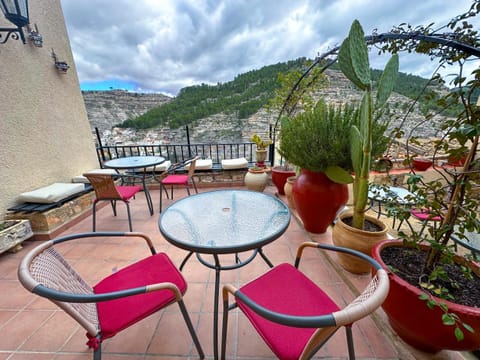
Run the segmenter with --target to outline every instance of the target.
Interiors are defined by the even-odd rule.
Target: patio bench
[[[61,206],[68,201],[91,191],[92,189],[91,185],[78,183],[79,184],[71,183],[55,183],[50,185],[20,194],[17,199],[18,203],[6,210],[18,212],[42,212],[52,208]]]
[[[17,204],[8,208],[5,217],[6,220],[20,220],[24,219],[30,221],[35,240],[47,240],[52,238],[72,224],[72,222],[80,219],[88,215],[92,205],[92,192],[93,188],[90,184],[76,183],[56,183],[31,191],[23,193],[17,197]]]

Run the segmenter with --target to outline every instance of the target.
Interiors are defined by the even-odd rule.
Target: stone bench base
[[[89,192],[65,203],[61,206],[42,212],[8,212],[4,219],[11,220],[25,219],[30,220],[31,227],[34,235],[34,240],[47,240],[55,238],[58,234],[77,223],[77,222],[90,215],[90,211],[92,207],[94,196],[94,192]]]

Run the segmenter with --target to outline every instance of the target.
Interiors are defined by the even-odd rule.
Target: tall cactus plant
[[[359,229],[364,229],[365,216],[368,200],[369,174],[371,162],[372,140],[372,123],[376,121],[375,114],[384,106],[392,91],[398,71],[398,54],[393,55],[388,62],[380,79],[375,99],[372,93],[372,85],[367,46],[363,30],[359,22],[355,20],[352,25],[348,36],[343,42],[339,50],[338,61],[342,73],[363,92],[359,113],[358,126],[352,126],[350,135],[352,163],[355,175],[353,186],[353,197],[354,205],[352,226]]]

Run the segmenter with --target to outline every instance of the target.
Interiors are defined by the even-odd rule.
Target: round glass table
[[[159,229],[168,242],[189,252],[179,268],[182,269],[192,254],[196,255],[201,264],[215,270],[214,315],[214,358],[218,359],[218,311],[220,271],[236,269],[249,263],[258,253],[269,266],[273,266],[262,250],[263,246],[270,243],[282,235],[288,227],[290,220],[290,212],[287,206],[277,198],[260,192],[241,190],[219,190],[196,194],[177,201],[164,210],[161,214],[159,220]],[[235,254],[235,261],[233,265],[223,266],[220,261],[220,254]],[[238,253],[254,250],[248,258],[241,260]],[[214,261],[207,261],[205,257],[211,255]]]

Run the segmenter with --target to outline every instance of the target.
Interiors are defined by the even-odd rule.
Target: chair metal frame
[[[173,164],[165,171],[161,174],[156,179],[160,184],[160,192],[159,211],[162,212],[162,193],[165,192],[167,199],[171,198],[173,201],[173,190],[174,186],[181,185],[185,185],[188,194],[190,197],[190,183],[192,184],[196,193],[199,193],[193,176],[195,171],[196,160],[200,157],[196,156],[190,159],[189,159],[182,163]],[[186,180],[181,182],[173,183],[168,183],[169,176],[173,175],[177,170],[181,168],[185,168],[186,165],[189,165],[188,171],[186,176]],[[167,187],[165,185],[170,185],[170,192],[171,194],[169,198]]]
[[[346,330],[347,343],[350,360],[355,359],[355,353],[351,325],[356,321],[370,314],[380,306],[388,295],[389,287],[389,278],[386,270],[382,269],[380,264],[369,256],[355,250],[329,245],[311,242],[305,242],[298,247],[294,268],[298,270],[303,250],[308,247],[345,253],[362,259],[370,263],[375,271],[371,281],[361,294],[346,306],[333,313],[315,316],[299,316],[272,311],[258,304],[254,299],[250,298],[232,285],[228,284],[223,287],[223,313],[221,359],[225,359],[228,322],[228,312],[237,307],[239,301],[262,317],[276,323],[298,328],[316,328],[313,334],[305,345],[299,359],[303,360],[312,358],[315,354],[330,338],[340,327],[344,326]],[[235,302],[229,304],[229,295],[235,297]],[[286,288],[282,291],[291,291]]]
[[[89,181],[95,191],[96,197],[93,201],[92,214],[92,231],[96,232],[96,206],[99,201],[110,201],[114,216],[117,216],[116,207],[116,201],[122,201],[126,205],[129,227],[129,232],[133,231],[129,201],[132,198],[134,198],[135,194],[141,191],[143,187],[138,185],[115,185],[115,178],[122,177],[122,184],[125,178],[129,177],[126,175],[115,175],[95,173],[85,173],[84,175]],[[120,194],[125,190],[134,194],[126,198]]]
[[[56,249],[56,245],[64,242],[88,238],[109,237],[129,237],[144,239],[153,257],[157,253],[150,238],[144,234],[136,232],[123,233],[119,232],[95,232],[93,233],[81,233],[70,235],[47,241],[37,246],[28,253],[21,261],[18,268],[18,277],[23,286],[29,291],[37,295],[48,299],[61,308],[85,329],[90,340],[86,342],[88,346],[94,348],[93,360],[101,360],[102,331],[97,309],[97,303],[137,295],[145,294],[156,291],[167,291],[173,294],[173,300],[163,306],[162,309],[177,301],[193,341],[201,359],[205,357],[194,328],[183,301],[183,295],[180,289],[172,282],[164,282],[98,294],[94,293],[93,287],[86,283],[75,270]],[[136,323],[144,318],[135,320]]]

